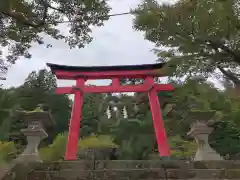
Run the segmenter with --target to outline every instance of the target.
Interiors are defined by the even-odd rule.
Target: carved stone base
[[[38,150],[38,146],[39,146],[41,140],[47,137],[47,133],[44,130],[44,129],[38,127],[38,128],[27,129],[23,129],[21,130],[26,137],[28,143],[25,149],[21,155],[16,159],[16,161],[21,162],[41,162],[41,160],[39,156]]]
[[[206,147],[198,149],[198,150],[194,158],[194,161],[204,161],[219,160],[223,160],[223,158],[215,151],[209,146],[210,147]]]
[[[194,158],[194,161],[202,161],[207,160],[205,161],[214,160],[223,160],[223,158],[215,151],[211,148],[208,142],[208,137],[210,133],[211,133],[213,129],[212,127],[208,127],[207,123],[203,121],[201,122],[197,121],[191,128],[190,132],[187,134],[195,138],[196,142],[198,145],[198,150]]]

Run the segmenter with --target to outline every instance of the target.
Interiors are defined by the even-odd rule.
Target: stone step
[[[49,171],[25,171],[25,173],[20,171],[16,172],[13,172],[3,179],[6,180],[48,180],[50,179],[55,180],[106,180],[120,180],[118,179],[127,180],[125,179],[132,180],[136,180],[136,179],[140,180],[149,179],[153,180],[162,179],[221,179],[240,179],[240,170],[234,169],[192,169],[185,170],[177,169],[129,169],[114,169],[110,170],[81,170],[75,171],[71,170]]]
[[[145,180],[178,179],[223,179],[240,179],[240,161],[220,161],[198,162],[176,161],[161,161],[156,161],[70,161],[46,163],[34,163],[18,164],[5,176],[0,180],[137,180]]]
[[[230,169],[240,169],[240,161],[201,161],[197,162],[179,161],[125,161],[121,161],[118,160],[116,161],[66,161],[60,162],[42,163],[27,164],[27,166],[30,166],[36,170],[42,170],[40,171],[49,170],[91,170],[112,169],[139,169],[143,168],[147,169],[154,168],[175,169]]]

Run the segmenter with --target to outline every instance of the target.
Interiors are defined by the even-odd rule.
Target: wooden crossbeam
[[[160,68],[157,72],[150,70],[132,70],[116,71],[98,72],[72,72],[59,70],[55,72],[56,75],[58,79],[77,80],[75,79],[82,78],[91,80],[100,79],[104,79],[123,78],[145,78],[148,76],[154,76],[159,77],[166,76],[163,70],[163,73],[161,73],[161,69]]]
[[[75,91],[78,91],[78,89],[85,93],[112,93],[131,92],[147,92],[151,89],[155,89],[157,91],[173,91],[174,89],[172,85],[170,84],[156,84],[152,86],[151,87],[145,84],[139,84],[137,85],[133,85],[115,86],[117,85],[111,86],[83,86],[82,88],[80,87],[59,87],[56,89],[56,93],[59,94],[74,94]]]

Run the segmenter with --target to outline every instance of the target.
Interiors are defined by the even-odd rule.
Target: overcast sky
[[[132,28],[132,15],[126,15],[124,16],[112,17],[110,20],[106,21],[103,27],[94,28],[93,33],[94,40],[83,49],[71,49],[62,41],[58,41],[47,38],[48,43],[52,43],[53,47],[48,49],[43,46],[35,45],[31,48],[32,59],[27,59],[21,58],[9,71],[7,79],[4,83],[4,87],[17,86],[22,84],[29,73],[34,70],[38,70],[44,68],[46,63],[49,62],[58,64],[62,64],[79,66],[114,65],[142,64],[151,63],[155,63],[156,58],[151,49],[155,46],[144,39],[143,34],[139,32],[135,32]],[[112,0],[109,2],[112,9],[112,13],[128,12],[132,8],[137,6],[141,0]],[[59,85],[67,85],[68,83],[60,80]]]

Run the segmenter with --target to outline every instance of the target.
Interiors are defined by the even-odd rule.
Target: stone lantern
[[[20,113],[19,116],[27,125],[27,128],[23,129],[21,129],[21,132],[26,136],[27,140],[27,145],[25,149],[21,155],[15,160],[17,161],[32,162],[41,161],[41,160],[38,153],[38,147],[41,141],[42,140],[48,136],[47,132],[45,131],[52,128],[54,124],[54,122],[49,112],[27,112],[25,113]]]
[[[215,112],[209,111],[197,111],[195,112],[190,112],[188,118],[194,119],[197,121],[196,122],[192,124],[191,128],[187,135],[188,135],[194,138],[195,139],[198,146],[198,149],[194,158],[195,161],[212,160],[223,160],[223,158],[215,151],[210,147],[208,140],[209,135],[210,135],[213,130],[214,129],[210,126],[214,123],[210,121],[211,119],[215,114]]]

